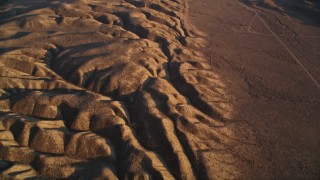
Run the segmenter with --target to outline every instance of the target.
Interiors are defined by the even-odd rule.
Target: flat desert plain
[[[0,179],[214,179],[320,179],[320,2],[315,0],[132,0],[0,0]]]

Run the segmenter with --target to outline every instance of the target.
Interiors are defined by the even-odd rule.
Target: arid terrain
[[[1,0],[0,5],[0,179],[320,179],[320,173],[320,10],[319,1],[285,0],[248,1],[229,0],[37,0]]]

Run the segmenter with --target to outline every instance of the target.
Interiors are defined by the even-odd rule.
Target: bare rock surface
[[[187,7],[186,1],[180,0],[169,1],[119,0],[104,1],[100,0],[31,0],[1,1],[0,22],[0,167],[0,177],[21,179],[25,178],[140,179],[194,179],[243,178],[248,176],[251,164],[261,156],[251,128],[247,122],[233,119],[233,106],[229,103],[230,93],[218,74],[214,70],[204,54],[197,50],[208,45],[202,32],[190,29],[191,25],[186,21]]]

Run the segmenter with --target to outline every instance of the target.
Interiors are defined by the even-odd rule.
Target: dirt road
[[[320,173],[320,95],[319,91],[320,73],[320,38],[319,6],[313,1],[276,1],[242,2],[235,0],[196,0],[188,2],[184,0],[163,0],[159,1],[135,0],[46,0],[7,0],[1,1],[0,14],[0,179],[188,179],[294,179],[298,178],[319,179]]]
[[[226,85],[231,97],[229,102],[233,109],[233,120],[243,120],[250,124],[255,135],[257,143],[261,148],[263,159],[252,162],[252,177],[257,177],[281,179],[303,178],[318,179],[320,175],[320,91],[319,87],[320,77],[320,24],[317,20],[315,15],[319,16],[318,10],[312,2],[301,2],[291,1],[290,3],[279,1],[244,2],[233,0],[228,1],[218,0],[197,0],[189,2],[189,19],[207,38],[210,44],[202,50],[207,56],[211,63]]]

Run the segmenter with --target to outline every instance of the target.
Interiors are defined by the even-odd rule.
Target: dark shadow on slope
[[[289,0],[291,1],[285,0],[258,0],[254,1],[250,0],[239,0],[248,6],[252,6],[269,10],[274,11],[283,15],[285,15],[300,21],[301,22],[307,25],[319,27],[320,25],[320,1],[318,0]],[[272,2],[275,6],[269,5],[271,4],[267,2],[269,1],[273,1]]]

